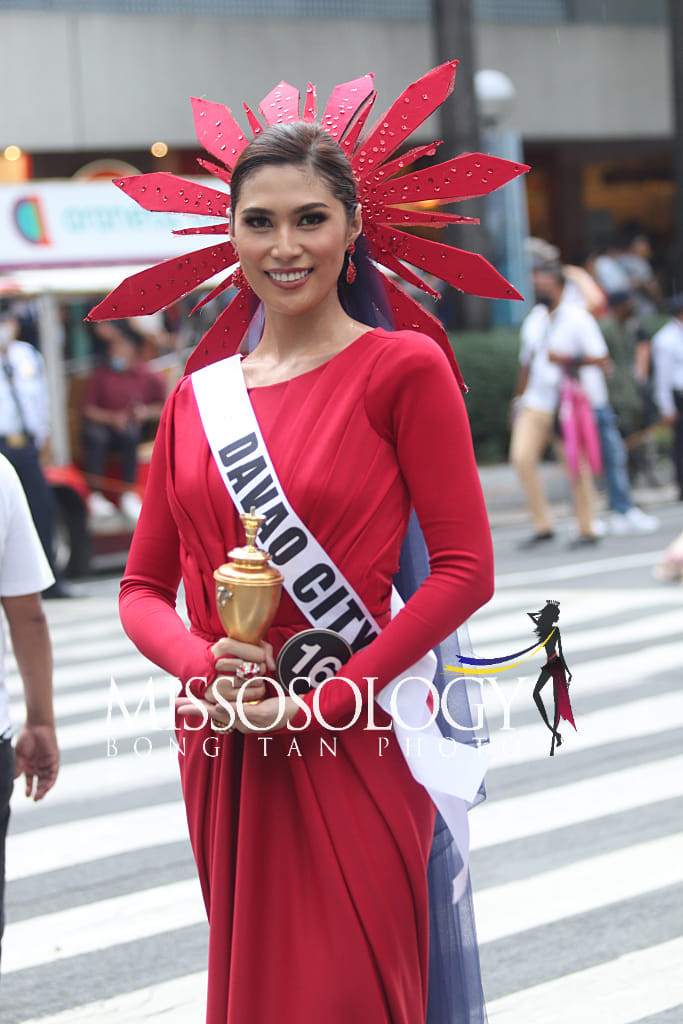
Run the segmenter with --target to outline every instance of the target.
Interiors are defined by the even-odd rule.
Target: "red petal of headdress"
[[[200,341],[191,354],[186,364],[185,373],[189,374],[202,367],[234,354],[238,351],[258,301],[248,289],[242,289],[222,312]]]
[[[425,333],[438,343],[447,358],[462,390],[467,390],[445,329],[442,323],[421,304],[414,299],[402,288],[396,283],[381,275],[384,286],[396,321],[401,323],[404,327]]]
[[[194,183],[164,172],[153,172],[114,180],[114,184],[134,200],[145,210],[155,212],[189,213],[203,215],[228,217],[230,208],[230,197],[227,193]]]
[[[401,263],[399,259],[387,250],[382,250],[379,256],[377,254],[371,240],[372,235],[367,237],[371,242],[371,254],[376,263],[380,263],[391,272],[400,277],[406,282],[423,291],[432,297],[438,300],[441,296],[424,279],[416,274],[408,267]]]
[[[368,74],[360,78],[336,86],[331,95],[320,123],[335,139],[340,140],[360,109],[374,90],[374,82],[372,74]]]
[[[163,309],[188,293],[226,267],[237,262],[237,256],[231,242],[225,242],[182,256],[172,258],[127,278],[102,301],[90,311],[87,320],[103,320],[150,314]]]
[[[362,175],[367,174],[392,154],[397,148],[405,143],[409,137],[453,91],[457,61],[451,61],[432,70],[405,90],[364,139],[351,160],[352,167]]]
[[[530,168],[526,165],[478,153],[461,155],[453,159],[420,171],[397,177],[373,189],[370,195],[380,201],[390,204],[418,202],[428,198],[444,203],[482,196],[496,190]]]
[[[375,172],[365,176],[361,181],[361,191],[365,194],[370,193],[375,187],[393,176],[398,171],[409,165],[413,162],[426,156],[433,156],[441,142],[434,142],[429,144],[416,147],[407,151],[394,160],[386,162]]]
[[[192,97],[192,103],[197,140],[204,149],[221,161],[231,170],[241,152],[248,145],[248,140],[232,114],[230,109],[221,104],[210,102]]]
[[[261,102],[258,109],[267,124],[272,124],[299,121],[299,91],[282,80]]]
[[[307,87],[307,91],[302,119],[305,122],[310,123],[314,121],[317,113],[317,99],[315,86],[309,82]]]
[[[254,138],[263,131],[263,127],[254,113],[248,105],[244,102],[243,106],[250,126],[254,134]]]
[[[218,284],[194,306],[190,313],[191,316],[200,309],[216,298],[229,288],[234,286],[234,273],[231,274]]]
[[[202,158],[197,158],[197,163],[204,168],[211,174],[228,184],[230,183],[231,177],[230,171]]]
[[[372,239],[382,252],[379,262],[384,262],[384,253],[390,252],[399,258],[444,280],[460,291],[488,298],[522,299],[522,297],[485,258],[480,255],[426,239],[391,228],[376,226],[372,228]]]
[[[459,223],[476,224],[480,223],[478,218],[473,218],[461,215],[438,212],[425,212],[418,210],[393,207],[384,207],[376,216],[377,222],[389,225],[422,225],[434,227]]]
[[[341,146],[348,158],[353,151],[360,135],[366,123],[375,101],[377,93],[373,92],[363,103],[340,141]]]
[[[173,234],[181,236],[194,235],[228,234],[230,231],[230,226],[226,222],[217,224],[180,229],[174,229]]]

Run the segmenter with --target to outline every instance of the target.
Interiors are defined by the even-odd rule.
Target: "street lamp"
[[[524,248],[524,242],[529,233],[525,178],[521,175],[505,187],[485,197],[486,224],[493,248],[492,261],[501,272],[526,297],[523,303],[501,302],[493,303],[493,319],[496,324],[519,324],[531,307],[531,282],[530,271]],[[483,69],[474,74],[474,86],[482,132],[483,151],[516,162],[523,162],[521,135],[517,131],[499,129],[510,113],[516,100],[516,92],[513,82],[503,72],[492,69]]]
[[[485,129],[495,129],[498,124],[505,119],[513,107],[516,99],[516,90],[510,78],[501,71],[490,69],[483,69],[474,74],[474,87],[481,121]]]

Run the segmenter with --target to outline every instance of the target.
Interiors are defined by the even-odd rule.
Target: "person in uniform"
[[[46,374],[42,356],[34,346],[18,339],[19,320],[9,300],[4,300],[0,306],[0,453],[4,455],[14,468],[24,489],[35,526],[55,579],[43,596],[50,598],[71,596],[71,592],[56,571],[54,556],[54,529],[55,509],[53,493],[43,473],[40,454],[49,434],[49,406]]]

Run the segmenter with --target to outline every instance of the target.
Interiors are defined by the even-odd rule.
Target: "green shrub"
[[[518,370],[519,332],[516,328],[498,327],[489,331],[479,332],[472,331],[451,333],[450,340],[464,378],[470,389],[465,399],[471,426],[477,460],[481,463],[496,463],[506,461],[508,456],[509,436],[508,418],[510,402],[514,393]]]

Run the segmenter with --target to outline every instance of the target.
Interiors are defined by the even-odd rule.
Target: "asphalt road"
[[[521,553],[517,544],[528,532],[522,511],[499,494],[491,504],[497,567],[496,597],[470,621],[470,634],[479,657],[499,657],[529,645],[533,638],[527,614],[550,598],[560,600],[563,647],[574,676],[571,688],[577,731],[564,724],[562,748],[550,759],[549,736],[530,697],[542,657],[482,685],[491,736],[487,803],[471,812],[472,870],[484,985],[492,1024],[679,1024],[683,1019],[683,833],[683,697],[680,684],[683,661],[683,586],[658,584],[650,573],[666,545],[683,527],[683,506],[649,502],[663,522],[659,532],[645,537],[606,538],[592,549],[569,550],[570,523],[560,517],[558,539],[539,550]],[[42,804],[33,806],[15,792],[8,855],[7,913],[0,1009],[2,1024],[161,1021],[177,1024],[201,1024],[207,929],[186,832],[175,761],[162,711],[169,695],[165,680],[131,649],[117,622],[114,578],[86,582],[84,598],[47,605],[55,645],[57,706],[63,765],[59,782]],[[160,721],[135,708],[146,695],[150,677]],[[12,665],[9,678],[15,720],[19,721],[19,683]]]
[[[497,585],[494,599],[471,619],[470,633],[477,656],[496,658],[531,643],[529,613],[550,599],[559,600],[564,655],[574,675],[570,689],[577,731],[563,723],[564,744],[552,760],[548,756],[549,736],[531,700],[540,657],[516,669],[514,681],[500,673],[497,681],[510,703],[508,732],[493,686],[484,687],[494,761],[488,776],[488,802],[470,814],[473,846],[472,867],[484,982],[492,1024],[562,1024],[579,1020],[604,1024],[679,1024],[683,1019],[683,986],[678,982],[683,945],[683,872],[671,868],[683,849],[683,777],[671,783],[682,771],[683,709],[680,688],[683,653],[683,586],[659,583],[651,575],[665,548],[683,528],[683,505],[649,499],[647,510],[661,518],[660,530],[645,536],[615,537],[608,534],[592,548],[570,549],[573,528],[565,505],[558,505],[557,538],[538,548],[520,551],[519,544],[530,532],[522,510],[499,497],[489,505],[494,528]]]

